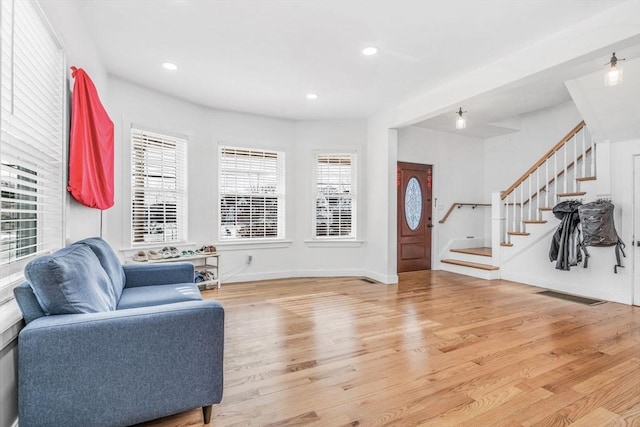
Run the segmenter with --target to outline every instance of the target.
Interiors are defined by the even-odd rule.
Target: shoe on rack
[[[216,252],[216,247],[212,245],[203,245],[200,250],[200,252],[205,254],[214,253]]]
[[[149,251],[148,252],[148,259],[151,260],[156,260],[163,259],[163,255],[159,253],[155,250],[151,250]]]
[[[169,247],[164,247],[160,252],[162,256],[163,259],[166,259],[171,258],[171,251]]]
[[[132,259],[137,262],[144,262],[148,261],[148,257],[146,253],[143,251],[139,251],[134,255],[133,255]]]
[[[171,259],[172,258],[175,258],[180,257],[180,254],[177,248],[175,247],[171,247],[169,248],[171,256],[170,254]]]

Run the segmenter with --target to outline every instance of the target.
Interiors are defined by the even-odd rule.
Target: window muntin
[[[354,192],[355,188],[355,153],[316,153],[315,158],[315,166],[314,229],[316,238],[355,238],[355,221],[356,201]]]
[[[187,141],[184,139],[133,128],[131,132],[131,233],[131,246],[172,243],[186,241],[187,218],[186,214],[187,198],[186,159]]]
[[[219,153],[219,236],[220,241],[229,240],[277,239],[284,237],[284,160],[285,156],[284,152],[225,146],[220,146]]]

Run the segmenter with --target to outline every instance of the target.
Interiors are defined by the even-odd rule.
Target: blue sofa
[[[188,263],[122,265],[110,246],[101,238],[90,238],[75,243],[52,254],[33,259],[25,269],[26,281],[13,291],[26,323],[18,337],[18,398],[20,427],[41,426],[127,426],[202,406],[205,424],[210,423],[212,404],[221,402],[223,382],[224,309],[217,301],[203,301],[194,279],[194,266]]]

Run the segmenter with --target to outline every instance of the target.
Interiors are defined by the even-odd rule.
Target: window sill
[[[22,314],[15,300],[10,300],[0,306],[0,350],[3,349],[17,338],[18,334],[22,327]]]
[[[316,239],[312,240],[305,240],[305,244],[309,247],[361,247],[365,242],[361,240],[357,240],[349,239],[350,240],[342,239]]]
[[[226,250],[235,250],[258,249],[284,248],[291,247],[292,241],[290,240],[256,240],[252,241],[219,241],[214,244],[219,249],[223,248]]]

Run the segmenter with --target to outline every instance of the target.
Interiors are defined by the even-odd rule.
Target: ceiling
[[[411,96],[473,70],[619,4],[623,0],[387,0],[365,1],[347,0],[235,1],[213,0],[93,0],[78,2],[79,11],[108,73],[136,84],[208,107],[299,120],[342,119],[366,118]],[[476,115],[478,137],[486,137],[508,131],[509,125],[495,123],[509,116],[569,100],[569,96],[560,80],[545,80],[548,76],[521,87],[508,88],[492,94],[489,105],[503,106],[483,115]],[[436,129],[452,118],[442,115],[420,125]],[[380,52],[372,57],[363,56],[360,51],[369,44],[378,47]],[[179,70],[169,72],[160,66],[165,61],[176,63]],[[474,104],[482,105],[481,100],[471,100],[464,108],[470,110]],[[308,92],[318,93],[316,100],[305,99]]]

